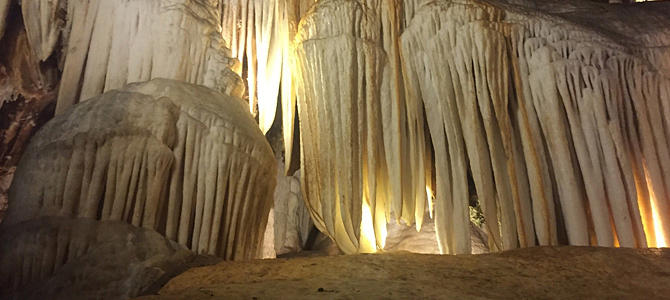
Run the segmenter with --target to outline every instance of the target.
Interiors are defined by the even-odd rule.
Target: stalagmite
[[[45,125],[32,140],[17,170],[10,192],[11,205],[2,226],[7,226],[42,216],[82,217],[103,220],[122,220],[137,226],[154,229],[168,238],[189,247],[196,252],[216,255],[228,259],[249,259],[258,257],[275,186],[276,162],[270,148],[241,99],[223,95],[205,87],[163,79],[158,79],[143,83],[131,84],[123,89],[109,92],[68,109]]]

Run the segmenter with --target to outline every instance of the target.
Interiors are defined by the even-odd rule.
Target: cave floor
[[[492,254],[453,256],[426,255],[407,253],[395,253],[308,257],[240,262],[224,262],[217,265],[192,269],[173,279],[155,295],[138,298],[143,300],[256,299],[670,299],[670,249],[622,249],[587,247],[535,247]]]

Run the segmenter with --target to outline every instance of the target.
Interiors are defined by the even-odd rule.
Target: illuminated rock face
[[[56,116],[34,136],[19,165],[9,192],[10,206],[2,227],[43,216],[55,216],[89,218],[101,220],[121,220],[136,226],[151,228],[198,253],[212,254],[228,259],[249,259],[259,257],[264,232],[276,182],[276,162],[270,148],[241,99],[223,95],[205,87],[164,79],[157,79],[148,82],[129,85],[122,90],[112,91],[75,106]]]
[[[373,240],[381,248],[390,213],[420,229],[426,203],[434,212],[436,232],[441,253],[467,253],[471,252],[467,201],[474,192],[481,203],[491,250],[558,244],[639,247],[664,245],[670,234],[670,95],[669,6],[659,3],[640,6],[621,6],[575,1],[556,4],[540,1],[514,1],[514,6],[504,1],[395,1],[391,9],[377,1],[333,0],[317,2],[301,21],[295,44],[296,65],[294,72],[299,107],[305,199],[318,227],[332,237],[345,253],[375,250],[368,241]]]
[[[649,172],[646,177],[640,168],[664,168],[655,161],[666,152],[668,139],[664,127],[650,128],[654,113],[648,107],[654,107],[660,124],[663,103],[667,106],[667,69],[658,57],[662,57],[654,47],[668,43],[668,35],[661,30],[649,28],[647,36],[633,43],[651,48],[633,48],[629,40],[618,40],[607,36],[598,28],[589,28],[579,24],[579,14],[563,19],[555,17],[549,8],[547,13],[516,9],[507,11],[485,4],[436,2],[422,8],[403,35],[403,41],[421,40],[420,44],[403,43],[405,57],[416,59],[415,71],[428,82],[421,86],[434,145],[445,144],[451,152],[454,139],[449,130],[462,131],[465,148],[485,218],[499,221],[486,223],[493,243],[499,250],[538,244],[551,245],[557,242],[557,218],[563,218],[569,244],[577,245],[644,247],[657,244],[653,234],[653,219],[645,217],[650,198],[646,196],[647,180],[666,187],[665,177]],[[438,187],[451,183],[439,173],[449,174],[445,164],[441,164],[436,152],[438,178],[445,179]],[[665,29],[670,23],[667,19],[650,17],[647,23]],[[603,22],[616,21],[611,17],[626,13],[614,9],[601,17]],[[668,198],[651,200],[663,211]],[[644,142],[645,136],[653,136],[656,146]],[[411,54],[421,53],[418,60]],[[576,7],[577,12],[589,7]]]
[[[318,228],[331,236],[345,253],[370,252],[383,245],[383,229],[386,223],[387,205],[382,194],[388,181],[380,138],[382,134],[382,115],[380,99],[380,91],[386,56],[379,44],[380,23],[369,9],[360,3],[350,0],[321,1],[311,9],[302,20],[296,40],[296,67],[300,75],[297,84],[298,105],[301,127],[303,191],[307,205]],[[368,231],[361,235],[362,226],[367,226]],[[373,226],[378,230],[372,231]]]
[[[258,124],[245,121],[240,126],[267,131],[273,123],[278,97],[282,104],[286,166],[291,166],[295,127],[299,125],[302,195],[316,226],[334,240],[344,253],[371,252],[384,247],[387,222],[404,222],[420,230],[426,209],[432,212],[440,253],[468,253],[472,250],[467,201],[475,194],[481,204],[491,251],[556,244],[644,247],[664,245],[670,238],[670,56],[670,9],[663,3],[620,6],[581,1],[429,0],[285,0],[161,0],[35,0],[21,3],[27,38],[38,59],[59,60],[62,70],[57,111],[64,114],[69,106],[131,82],[163,77],[204,85],[235,98],[245,95],[241,73],[246,73],[250,110],[258,113]],[[142,92],[152,108],[128,102],[123,114],[162,115],[156,119],[139,119],[120,127],[110,114],[98,117],[114,130],[74,135],[66,146],[45,142],[43,158],[30,158],[56,161],[30,167],[59,175],[60,184],[32,182],[43,189],[24,188],[30,199],[52,198],[55,212],[81,213],[91,217],[118,218],[154,229],[200,252],[215,252],[228,258],[241,255],[235,247],[220,251],[212,242],[217,221],[257,222],[244,215],[257,198],[246,186],[214,192],[206,187],[219,180],[220,167],[193,157],[210,157],[221,140],[235,144],[239,136],[220,133],[215,121],[197,108],[175,105],[156,94]],[[61,157],[59,147],[81,147],[84,161],[117,161],[117,169],[79,171],[79,165],[62,167],[70,159]],[[7,220],[32,218],[51,204],[29,200]],[[248,199],[217,217],[218,192]],[[133,202],[132,210],[114,202],[128,194],[129,199],[164,199],[159,201]],[[111,142],[128,146],[122,154],[106,152]],[[136,188],[118,182],[110,174],[122,179],[141,178]],[[274,173],[274,163],[257,160],[259,169]],[[120,162],[138,160],[146,170],[127,167]],[[237,223],[225,223],[227,235],[241,229]],[[7,13],[8,1],[0,1],[0,18]],[[84,171],[89,181],[70,181]],[[91,158],[89,146],[103,151]],[[241,172],[262,182],[250,169]],[[99,196],[111,202],[96,207]],[[296,102],[300,124],[294,125]],[[22,175],[25,182],[42,177]],[[70,120],[72,129],[82,125]],[[69,203],[78,198],[84,205]],[[237,59],[245,61],[245,71]]]

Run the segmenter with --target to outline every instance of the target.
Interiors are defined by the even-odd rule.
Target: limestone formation
[[[404,224],[398,224],[394,222],[387,223],[387,236],[385,243],[384,251],[389,252],[405,251],[414,253],[433,254],[440,254],[440,249],[437,241],[434,220],[430,218],[427,211],[420,231],[416,231],[415,227]],[[489,253],[488,238],[485,232],[470,221],[468,231],[471,246],[470,253],[477,254]]]
[[[2,230],[0,234],[0,274],[0,299],[126,299],[155,292],[171,278],[191,267],[195,267],[217,263],[221,258],[198,256],[184,247],[168,240],[152,230],[137,227],[118,221],[97,221],[89,219],[75,219],[56,217],[45,217],[27,221]]]
[[[382,134],[382,118],[380,92],[384,67],[387,59],[384,51],[379,45],[380,24],[370,9],[353,0],[330,0],[318,2],[302,19],[296,40],[296,70],[300,75],[296,83],[300,121],[300,139],[302,143],[301,177],[304,196],[317,228],[331,236],[345,253],[370,252],[383,247],[383,231],[391,203],[386,204],[384,187],[388,182],[383,149],[378,139]],[[378,229],[361,234],[361,226]]]
[[[4,34],[6,26],[6,22],[5,21],[9,11],[12,1],[10,0],[1,0],[0,3],[0,38],[2,38]]]
[[[271,149],[240,99],[224,95],[204,87],[165,79],[157,79],[144,83],[130,84],[122,90],[112,91],[68,109],[54,118],[34,136],[18,167],[9,193],[10,205],[2,227],[44,216],[91,218],[99,220],[121,220],[136,226],[151,228],[198,253],[212,254],[228,259],[249,259],[259,257],[264,231],[274,192],[276,163]]]
[[[670,165],[669,104],[670,87],[668,58],[670,43],[670,7],[661,3],[623,6],[571,0],[557,4],[550,1],[447,1],[383,1],[331,0],[318,2],[302,19],[295,42],[296,64],[294,74],[298,97],[305,197],[317,227],[331,236],[345,253],[367,251],[364,241],[374,234],[378,249],[383,247],[383,235],[391,213],[420,230],[425,204],[433,213],[441,253],[470,253],[468,199],[475,192],[482,208],[491,250],[502,250],[539,245],[563,244],[636,247],[659,246],[670,240]]]
[[[154,229],[196,251],[232,258],[258,257],[275,184],[275,161],[262,136],[273,126],[280,102],[284,141],[284,173],[297,168],[292,160],[300,152],[300,194],[292,174],[284,178],[275,202],[274,221],[266,239],[275,242],[275,253],[300,248],[308,225],[295,201],[302,198],[314,224],[346,254],[384,249],[389,221],[419,229],[433,223],[440,253],[462,254],[472,252],[469,216],[470,199],[478,198],[491,251],[539,245],[588,245],[634,247],[666,246],[670,233],[670,6],[663,3],[611,4],[571,0],[303,0],[23,0],[20,8],[26,33],[10,37],[31,46],[11,48],[10,55],[30,49],[29,70],[57,64],[63,74],[9,70],[15,74],[61,76],[56,120],[36,136],[17,172],[7,222],[11,224],[45,215],[114,219]],[[130,83],[159,77],[204,85],[228,96],[197,87],[161,81],[130,87],[95,98],[98,104],[72,105]],[[8,21],[19,4],[0,0],[0,19]]]
[[[305,249],[308,237],[313,224],[308,210],[305,205],[302,195],[299,170],[292,176],[284,176],[284,166],[278,163],[277,185],[274,196],[274,208],[271,214],[274,221],[274,248],[277,255],[299,252]]]
[[[168,0],[154,1],[132,0],[35,0],[23,2],[21,8],[29,39],[36,56],[43,61],[56,54],[61,61],[63,71],[56,112],[60,113],[70,106],[108,91],[121,88],[129,83],[147,81],[154,78],[167,78],[203,85],[236,97],[241,97],[244,91],[243,83],[239,76],[242,70],[239,61],[233,58],[222,37],[217,8],[210,1],[188,0]]]

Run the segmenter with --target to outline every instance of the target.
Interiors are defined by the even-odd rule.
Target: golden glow
[[[251,95],[251,89],[253,88],[257,94],[256,104],[258,105],[259,126],[264,135],[269,130],[273,123],[275,118],[277,107],[277,101],[279,94],[279,87],[282,76],[282,66],[280,58],[283,56],[283,51],[289,51],[287,43],[282,43],[281,47],[270,48],[271,53],[264,53],[264,55],[259,54],[259,62],[262,60],[267,62],[267,64],[258,64],[258,72],[256,80],[256,85],[252,87],[252,80],[249,81]],[[250,95],[250,104],[252,103]]]
[[[385,225],[380,227],[381,233],[381,239],[380,246],[381,244],[381,249],[384,249],[386,241],[387,235],[386,220],[385,218],[381,219],[382,218],[378,219],[381,220],[378,222],[383,222],[384,224]]]
[[[431,190],[430,187],[426,186],[427,201],[429,206],[429,210],[430,218],[433,219],[433,195]]]
[[[654,225],[654,229],[656,240],[656,247],[668,247],[664,235],[664,230],[663,225],[660,220],[660,216],[658,214],[658,205],[652,185],[649,182],[649,178],[647,175],[647,183],[649,194],[652,212],[652,216]]]
[[[664,237],[664,233],[663,226],[660,221],[660,216],[658,215],[658,211],[657,202],[653,191],[650,186],[650,199],[652,206],[655,233],[656,237],[656,243],[657,247],[667,247],[667,243]]]
[[[362,209],[361,229],[360,236],[360,243],[359,252],[364,253],[371,253],[376,252],[376,242],[372,216],[371,210],[367,200],[363,198]]]

